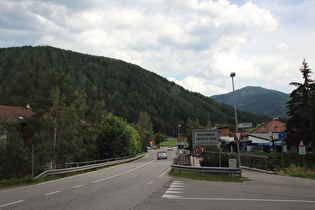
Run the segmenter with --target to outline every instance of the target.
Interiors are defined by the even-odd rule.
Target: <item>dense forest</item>
[[[181,125],[180,134],[187,137],[191,146],[191,133],[193,129],[224,125],[234,125],[234,109],[227,105],[221,104],[200,94],[191,92],[160,76],[136,65],[109,58],[87,55],[50,47],[26,47],[0,48],[0,76],[2,81],[0,91],[0,104],[10,106],[21,106],[30,105],[34,114],[24,122],[20,122],[18,118],[12,118],[0,124],[0,134],[6,138],[0,138],[0,179],[4,179],[29,175],[31,162],[30,147],[35,154],[35,174],[51,168],[62,168],[66,162],[102,159],[135,155],[146,151],[147,145],[154,140],[161,142],[166,135],[170,136],[178,133],[177,128]],[[269,117],[239,111],[239,122],[248,122],[259,123],[270,120]]]
[[[171,136],[177,125],[186,123],[188,119],[197,120],[203,125],[211,124],[230,125],[233,129],[234,121],[234,111],[232,107],[219,103],[214,100],[197,93],[186,90],[182,87],[154,73],[144,69],[136,65],[119,60],[98,56],[94,56],[55,48],[48,46],[33,47],[29,46],[22,47],[0,48],[0,77],[1,81],[0,96],[0,104],[11,106],[24,106],[28,103],[33,106],[30,101],[31,90],[35,88],[37,83],[36,79],[41,74],[53,68],[61,68],[66,74],[70,76],[71,81],[79,92],[86,97],[87,110],[83,120],[93,124],[95,116],[92,115],[92,111],[97,103],[104,102],[106,111],[124,118],[130,123],[136,122],[140,112],[145,112],[149,114],[153,123],[153,128],[155,132],[160,132],[165,134]],[[238,122],[253,122],[253,124],[270,121],[270,117],[239,111],[238,114]]]

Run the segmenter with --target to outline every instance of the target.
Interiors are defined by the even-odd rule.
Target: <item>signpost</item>
[[[238,128],[249,128],[253,127],[251,122],[249,123],[240,123],[238,124]]]
[[[234,134],[238,142],[239,144],[242,137],[242,131],[234,131]]]
[[[184,145],[185,137],[177,137],[177,141],[178,149],[183,149],[184,147]]]
[[[306,154],[306,148],[304,143],[301,139],[299,146],[299,154],[303,156],[303,167],[305,167],[305,164],[304,157]]]
[[[234,136],[236,139],[238,143],[237,142],[238,156],[238,167],[241,167],[240,156],[240,148],[239,144],[240,146],[240,141],[242,137],[242,132],[240,131],[234,131]]]
[[[284,171],[284,153],[283,155],[284,151],[284,143],[283,142],[286,138],[286,133],[284,132],[279,132],[278,135],[279,140],[283,141],[282,142],[282,163],[283,173]]]
[[[286,138],[286,133],[284,132],[279,132],[278,136],[279,140],[284,141]]]
[[[301,139],[299,146],[299,154],[302,155],[306,155],[306,148],[304,143]]]
[[[200,157],[202,154],[202,149],[199,147],[194,147],[192,151],[193,156],[196,157]]]
[[[192,135],[193,146],[195,147],[198,146],[209,146],[218,145],[219,141],[220,134],[220,130],[218,129],[195,129],[197,130],[193,130]]]

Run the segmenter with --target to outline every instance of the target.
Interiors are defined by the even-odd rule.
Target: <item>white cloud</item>
[[[187,89],[207,95],[218,94],[231,91],[229,74],[233,71],[237,73],[237,88],[251,85],[260,86],[287,92],[291,90],[288,85],[293,79],[300,78],[298,67],[304,57],[311,65],[315,63],[313,46],[315,45],[315,30],[312,26],[315,16],[311,8],[315,4],[308,1],[281,1],[268,1],[254,0],[250,1],[206,0],[158,0],[154,1],[138,0],[131,1],[127,0],[114,1],[108,0],[70,0],[66,1],[58,0],[27,0],[16,1],[2,0],[0,14],[0,43],[1,47],[24,45],[48,45],[96,55],[100,55],[119,59],[134,63],[168,78],[172,78]]]
[[[179,85],[180,85],[186,89],[187,89],[194,92],[203,93],[206,95],[214,95],[227,93],[227,91],[216,86],[208,83],[206,82],[208,81],[202,78],[198,78],[191,76],[179,81],[172,77],[169,78],[169,80],[174,82]]]

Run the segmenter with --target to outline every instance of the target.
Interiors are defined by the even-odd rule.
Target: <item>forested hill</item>
[[[97,102],[104,101],[106,110],[118,116],[125,118],[129,123],[136,122],[139,116],[139,112],[144,111],[149,114],[153,123],[155,132],[159,131],[170,136],[179,123],[186,123],[188,119],[194,120],[198,119],[202,125],[206,125],[209,120],[212,124],[217,123],[230,125],[234,125],[234,112],[232,107],[219,103],[214,100],[200,94],[188,91],[172,82],[154,73],[144,69],[136,65],[119,60],[98,56],[89,55],[46,46],[34,47],[26,46],[24,47],[0,48],[0,76],[1,80],[0,97],[0,105],[19,106],[23,106],[28,102],[32,107],[32,101],[29,101],[30,90],[36,88],[36,78],[42,72],[47,71],[53,68],[62,68],[72,79],[73,83],[80,92],[86,95],[86,101],[88,108],[85,121],[91,122],[90,115],[92,109]],[[239,122],[248,122],[259,123],[270,120],[269,117],[243,112],[238,113]]]
[[[278,91],[257,87],[249,86],[235,91],[236,96],[237,100],[236,104],[238,109],[249,112],[265,115],[272,117],[276,117],[286,119],[288,118],[286,105],[289,100],[289,94]],[[228,105],[233,106],[233,92],[230,93],[213,96],[211,98],[217,101]]]

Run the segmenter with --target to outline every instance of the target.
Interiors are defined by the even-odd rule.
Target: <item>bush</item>
[[[218,153],[212,153],[211,155],[207,155],[207,157],[205,157],[200,161],[200,165],[206,167],[218,167],[220,166],[220,162],[219,155]],[[228,167],[229,165],[229,159],[234,159],[234,155],[232,158],[230,155],[226,154],[221,154],[221,167]]]

